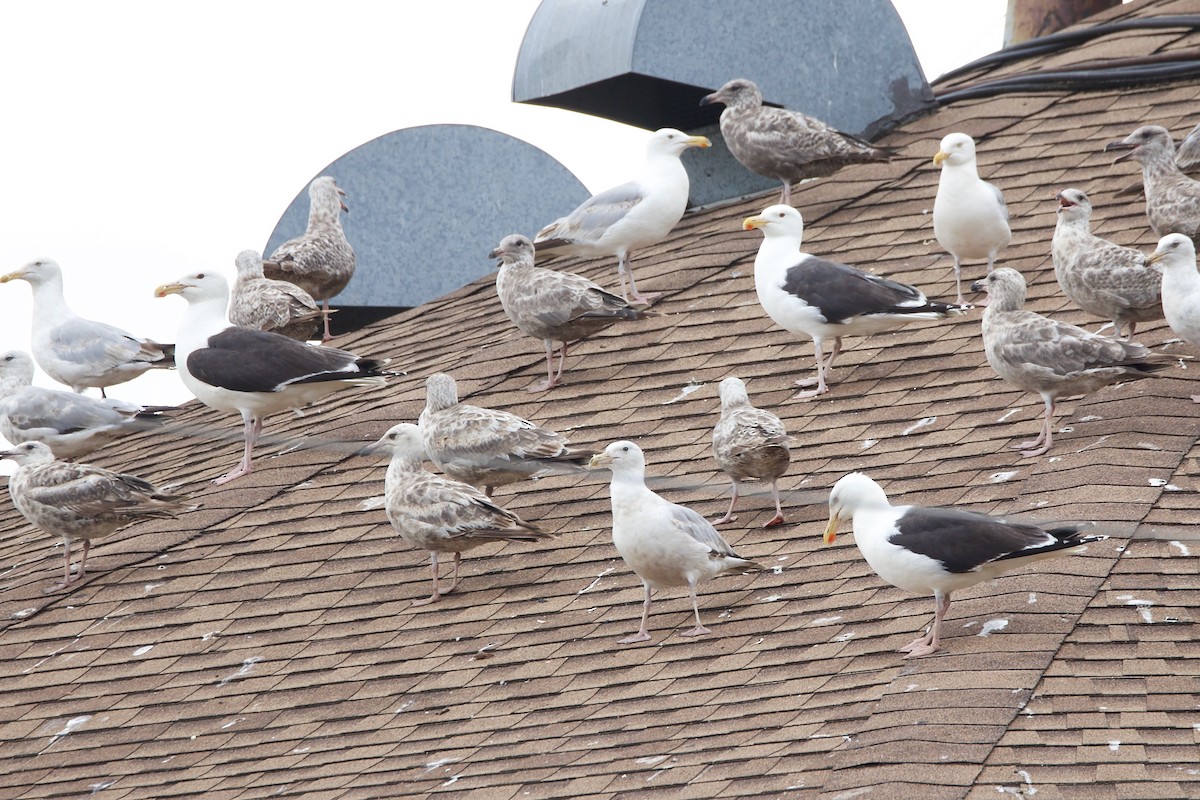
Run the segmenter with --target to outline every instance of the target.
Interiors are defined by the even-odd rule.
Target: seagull
[[[790,332],[805,334],[813,338],[816,353],[817,378],[798,381],[799,386],[817,385],[814,389],[797,393],[796,398],[811,398],[827,392],[826,377],[841,349],[841,339],[845,336],[866,336],[916,321],[935,321],[966,312],[971,307],[930,301],[915,287],[871,275],[853,267],[819,258],[800,251],[803,237],[803,221],[800,212],[791,206],[779,204],[768,207],[759,215],[746,218],[743,223],[744,230],[761,229],[765,235],[755,260],[755,285],[760,304],[774,322]],[[823,355],[823,341],[833,339],[833,349],[826,361]]]
[[[339,389],[355,386],[381,386],[389,374],[381,370],[387,361],[363,357],[341,350],[298,342],[280,334],[229,326],[225,316],[229,293],[225,279],[216,273],[195,273],[158,287],[155,291],[157,298],[180,293],[189,304],[181,322],[176,349],[180,378],[201,403],[221,411],[238,411],[244,420],[245,442],[243,459],[237,467],[212,482],[220,485],[252,471],[251,453],[267,416],[280,411],[301,408]]]
[[[1177,143],[1175,154],[1175,162],[1181,172],[1192,178],[1200,165],[1200,124],[1197,124],[1182,141]],[[1144,196],[1144,188],[1140,177],[1136,182],[1114,193],[1116,197],[1131,196]]]
[[[714,526],[734,520],[733,511],[739,496],[739,482],[751,478],[769,482],[777,514],[763,527],[773,527],[784,523],[777,483],[788,467],[790,456],[787,432],[782,422],[775,414],[754,407],[749,400],[745,384],[740,378],[731,375],[720,382],[721,416],[713,430],[713,452],[718,465],[730,477],[732,485],[732,498],[726,514],[713,522]]]
[[[938,242],[953,256],[957,296],[956,303],[964,303],[961,285],[961,260],[987,258],[988,272],[992,271],[996,254],[1008,245],[1011,238],[1009,214],[1000,189],[978,177],[974,139],[963,133],[951,133],[941,140],[940,147],[932,162],[942,168],[933,210],[934,231]]]
[[[536,542],[556,537],[496,504],[473,486],[426,472],[421,465],[425,455],[420,428],[410,423],[400,423],[388,430],[378,441],[364,448],[363,453],[387,452],[392,456],[385,480],[385,507],[389,521],[400,536],[412,545],[429,551],[432,565],[433,590],[430,597],[412,602],[414,606],[428,605],[457,587],[462,552],[486,543],[498,541]],[[454,568],[451,586],[442,592],[439,587],[438,553],[454,553]]]
[[[160,413],[171,408],[164,406],[143,406],[112,398],[98,398],[32,385],[34,366],[32,358],[24,351],[14,350],[0,354],[0,434],[13,445],[31,441],[43,441],[59,460],[73,460],[128,434],[146,430],[161,422]]]
[[[1161,237],[1171,233],[1182,233],[1195,241],[1200,230],[1200,182],[1185,175],[1177,165],[1174,144],[1168,131],[1161,126],[1147,125],[1138,128],[1124,139],[1107,143],[1105,151],[1126,151],[1116,158],[1115,163],[1131,158],[1141,163],[1146,201],[1146,215],[1155,234]]]
[[[645,454],[631,441],[617,441],[591,459],[589,466],[594,469],[606,468],[612,471],[610,490],[613,519],[613,542],[622,558],[642,580],[645,592],[641,625],[638,632],[620,640],[623,645],[651,639],[647,628],[653,589],[678,586],[688,586],[696,622],[695,627],[680,634],[689,637],[711,633],[701,624],[696,593],[697,583],[722,575],[764,571],[762,564],[738,556],[708,521],[695,511],[665,500],[645,486]]]
[[[33,305],[31,345],[34,360],[52,378],[80,394],[88,387],[100,388],[103,397],[106,387],[131,380],[149,369],[174,367],[173,346],[138,338],[109,324],[80,317],[67,306],[63,293],[62,270],[54,260],[40,259],[0,277],[0,283],[23,279],[32,286]]]
[[[782,182],[781,204],[790,204],[791,184],[802,179],[829,176],[847,164],[889,161],[895,154],[894,150],[878,147],[859,138],[835,129],[819,119],[794,111],[763,106],[761,91],[748,79],[734,79],[700,100],[700,106],[718,103],[726,105],[720,116],[721,133],[731,153],[741,164],[754,173]]]
[[[951,602],[951,592],[997,577],[1006,572],[1043,559],[1081,552],[1087,544],[1107,539],[1102,535],[1082,536],[1078,526],[1065,526],[1046,529],[973,512],[948,508],[891,505],[881,486],[865,474],[856,472],[844,476],[834,485],[829,498],[829,520],[823,536],[824,545],[833,545],[840,524],[851,520],[857,547],[874,572],[891,585],[912,592],[934,594],[935,618],[926,635],[899,649],[911,658],[929,655],[939,650],[942,622]]]
[[[306,291],[313,299],[322,301],[324,319],[323,342],[332,339],[329,326],[329,299],[343,291],[351,279],[355,269],[355,254],[343,231],[340,212],[349,210],[342,198],[346,195],[337,185],[333,177],[322,176],[313,180],[309,187],[310,208],[306,231],[303,235],[287,241],[275,249],[268,262],[264,262],[264,274],[270,278],[292,282]]]
[[[12,459],[18,466],[9,481],[9,492],[18,511],[33,525],[48,533],[62,536],[64,541],[65,573],[63,582],[44,590],[48,593],[60,591],[83,577],[92,539],[102,538],[127,525],[142,519],[174,517],[179,513],[197,508],[183,503],[184,497],[165,494],[148,482],[135,476],[113,472],[96,466],[57,461],[50,448],[44,442],[28,441],[0,453],[0,459]],[[83,540],[81,561],[73,577],[71,569],[71,551],[74,540]]]
[[[435,373],[426,380],[427,403],[419,418],[423,444],[429,459],[447,476],[483,489],[490,498],[496,487],[548,474],[582,470],[592,452],[569,448],[566,437],[508,412],[459,403],[456,381],[446,373]]]
[[[631,307],[627,302],[580,275],[535,267],[534,245],[526,236],[515,234],[505,237],[488,256],[501,260],[496,282],[497,293],[506,315],[523,333],[543,341],[546,353],[547,380],[529,388],[531,392],[545,391],[557,385],[561,377],[569,342],[591,335],[621,320],[642,319],[654,313]],[[561,344],[557,374],[553,368],[553,350],[556,342]]]
[[[266,278],[264,274],[264,263],[259,253],[253,250],[244,250],[234,259],[238,275],[232,290],[229,308],[229,321],[240,327],[276,332],[296,340],[305,341],[316,335],[321,326],[322,312],[314,299],[302,288],[291,282]]]
[[[1170,234],[1161,238],[1156,249],[1149,257],[1149,263],[1162,265],[1162,305],[1168,325],[1176,334],[1193,345],[1200,345],[1200,275],[1197,271],[1195,246],[1190,238],[1181,234]],[[1200,403],[1200,393],[1191,397],[1194,402]]]
[[[708,148],[712,143],[705,137],[688,135],[676,129],[664,128],[653,133],[647,145],[645,170],[640,178],[594,195],[568,215],[546,226],[535,237],[534,242],[541,254],[560,253],[583,257],[616,256],[623,299],[646,304],[661,295],[657,293],[643,295],[638,291],[629,263],[632,252],[657,243],[666,237],[683,216],[688,201],[689,179],[680,157],[685,150],[694,147]]]
[[[982,334],[987,361],[1002,379],[1022,389],[1040,394],[1045,404],[1043,427],[1037,439],[1014,445],[1026,457],[1040,456],[1052,446],[1052,426],[1057,397],[1089,394],[1107,385],[1150,376],[1174,363],[1175,357],[1154,353],[1140,344],[1099,335],[1022,309],[1026,294],[1026,283],[1020,273],[1010,268],[998,268],[971,286],[974,291],[987,290],[990,300],[983,315]]]
[[[1056,278],[1065,295],[1087,313],[1110,320],[1117,337],[1121,337],[1123,323],[1129,323],[1127,339],[1132,340],[1137,322],[1162,319],[1161,286],[1161,271],[1145,266],[1146,257],[1137,250],[1120,246],[1091,234],[1089,223],[1092,207],[1087,195],[1079,189],[1069,188],[1058,192],[1057,222],[1052,242],[1052,256]]]

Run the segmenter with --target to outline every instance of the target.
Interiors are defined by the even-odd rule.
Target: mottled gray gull
[[[1197,271],[1195,247],[1191,239],[1181,234],[1170,234],[1160,239],[1156,249],[1149,257],[1150,263],[1162,265],[1162,304],[1167,322],[1173,331],[1186,341],[1194,345],[1200,345],[1200,275]],[[1192,395],[1193,402],[1200,403],[1200,394]]]
[[[1147,125],[1138,128],[1124,139],[1108,143],[1105,151],[1124,151],[1114,163],[1132,158],[1141,164],[1146,202],[1146,215],[1153,231],[1161,237],[1171,233],[1182,233],[1195,241],[1200,230],[1200,182],[1185,175],[1176,164],[1174,144],[1168,131],[1161,126]]]
[[[237,278],[232,289],[228,314],[230,322],[237,326],[274,332],[302,342],[318,336],[321,329],[322,311],[312,297],[301,287],[291,282],[266,278],[264,274],[264,262],[258,252],[245,249],[236,258]]]
[[[1197,124],[1182,141],[1176,143],[1175,156],[1175,162],[1181,172],[1193,178],[1200,165],[1200,124]],[[1144,189],[1140,176],[1136,182],[1114,193],[1116,197],[1131,196],[1144,196]]]
[[[787,469],[790,459],[788,436],[782,421],[774,413],[754,407],[750,402],[745,384],[739,377],[731,376],[722,380],[719,387],[721,415],[713,430],[712,440],[714,457],[721,468],[731,479],[732,495],[729,507],[724,516],[714,521],[714,525],[736,520],[733,513],[739,494],[739,482],[754,478],[769,483],[776,514],[764,527],[772,527],[784,523],[777,482]]]

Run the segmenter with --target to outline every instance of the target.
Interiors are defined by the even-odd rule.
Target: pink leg
[[[935,590],[934,596],[935,602],[935,616],[928,633],[923,637],[918,639],[900,650],[909,653],[904,658],[913,658],[929,655],[937,651],[940,646],[940,630],[943,619],[950,605],[951,596],[948,592],[944,594],[939,590]]]
[[[625,279],[627,275],[630,289],[630,295],[624,299],[630,302],[649,305],[654,300],[661,296],[662,293],[653,293],[641,294],[637,288],[635,279],[629,264],[629,258],[628,254],[623,254],[619,256],[618,268],[619,273],[622,277],[622,287],[624,291]]]
[[[732,495],[730,504],[726,514],[722,517],[711,522],[715,525],[729,522],[734,521],[738,518],[732,514],[739,495],[739,486],[737,480],[731,478],[732,488]]]
[[[777,513],[773,518],[764,525],[764,529],[777,526],[783,524],[785,520],[783,515],[777,483],[777,481],[771,481],[771,491]]]
[[[252,452],[262,428],[262,419],[243,412],[244,426],[244,455],[238,467],[228,473],[213,480],[214,484],[221,485],[241,476],[248,474],[252,471]]]
[[[412,601],[411,605],[417,607],[430,604],[438,600],[441,595],[439,588],[438,561],[436,552],[430,551],[431,561],[433,589],[431,596],[427,598]]]
[[[798,392],[794,397],[798,399],[806,399],[818,396],[828,391],[825,378],[826,372],[826,364],[824,360],[822,341],[818,338],[814,338],[817,374],[816,383],[816,388],[810,390]],[[795,383],[800,386],[808,386],[813,384],[813,379],[803,379]]]
[[[322,343],[330,341],[332,337],[330,329],[330,313],[328,299],[322,301],[322,314],[324,326],[323,329]]]
[[[782,180],[782,189],[780,201],[781,204],[790,205],[791,203],[791,186],[789,182],[785,180]]]
[[[449,588],[445,590],[442,594],[447,594],[453,591],[456,587],[459,581],[459,573],[461,561],[461,552],[455,552],[454,554],[453,573],[452,582]]]
[[[698,608],[698,603],[696,591],[696,581],[692,579],[689,583],[690,594],[697,626],[680,634],[682,636],[693,637],[710,633],[711,631],[702,625]]]
[[[1021,455],[1025,457],[1033,457],[1041,455],[1048,451],[1052,444],[1052,433],[1053,417],[1055,410],[1055,401],[1053,397],[1045,396],[1045,409],[1043,426],[1040,434],[1036,439],[1015,445],[1015,449],[1021,449]]]
[[[45,589],[44,593],[48,594],[60,591],[70,585],[72,581],[71,570],[71,557],[72,541],[68,538],[64,537],[64,558],[65,564],[64,579],[59,583],[53,585]],[[87,540],[84,540],[86,546]]]
[[[529,387],[527,391],[531,393],[542,392],[546,391],[557,384],[557,379],[554,374],[553,365],[553,340],[546,339],[544,342],[546,354],[547,376],[546,380],[535,384]],[[560,362],[560,375],[561,373],[561,360]]]
[[[643,611],[639,632],[621,639],[618,643],[624,644],[635,643],[649,640],[650,636],[648,632],[648,617],[652,601],[650,585],[644,581],[645,599],[644,598]]]

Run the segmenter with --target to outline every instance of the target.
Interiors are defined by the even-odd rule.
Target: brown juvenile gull
[[[1176,164],[1174,144],[1168,131],[1161,126],[1147,125],[1138,128],[1125,139],[1107,143],[1105,151],[1124,150],[1114,163],[1132,158],[1141,164],[1146,201],[1146,215],[1155,234],[1161,237],[1171,233],[1182,233],[1195,241],[1200,229],[1200,183],[1184,174]]]
[[[49,447],[44,443],[30,441],[0,452],[0,459],[12,459],[19,466],[9,479],[9,492],[18,511],[31,523],[45,532],[62,536],[64,541],[65,571],[63,582],[46,589],[47,593],[58,591],[83,577],[92,539],[101,538],[140,519],[171,517],[196,507],[183,504],[183,497],[164,494],[148,482],[135,476],[113,472],[96,466],[56,461]],[[83,540],[82,554],[77,573],[71,575],[71,551],[74,540]]]
[[[1015,445],[1027,458],[1044,454],[1052,445],[1052,425],[1057,397],[1089,394],[1109,384],[1146,377],[1171,365],[1176,359],[1170,355],[1156,354],[1139,344],[1090,333],[1079,327],[1056,321],[1022,308],[1026,294],[1026,281],[1016,269],[1000,268],[973,284],[972,290],[989,292],[989,302],[983,315],[982,334],[987,361],[1000,377],[1019,388],[1040,394],[1046,404],[1042,431],[1036,439]]]
[[[718,465],[731,478],[732,496],[726,515],[712,522],[720,524],[734,520],[733,511],[739,496],[739,481],[755,479],[769,482],[777,514],[763,527],[772,527],[784,523],[777,482],[789,466],[790,456],[787,432],[781,420],[773,413],[754,407],[749,400],[745,384],[739,377],[730,376],[720,383],[721,415],[713,430],[713,452]]]
[[[738,556],[712,525],[697,512],[663,499],[645,486],[645,458],[640,448],[631,441],[617,441],[591,459],[590,467],[609,469],[612,473],[610,488],[613,523],[612,533],[614,545],[623,559],[642,580],[645,592],[641,625],[637,633],[621,639],[620,643],[634,643],[649,640],[648,623],[653,589],[678,586],[688,586],[696,622],[695,627],[680,634],[688,637],[711,633],[700,621],[696,591],[699,582],[722,575],[761,571],[765,569],[761,564]]]
[[[1189,238],[1181,234],[1169,234],[1160,240],[1156,249],[1149,259],[1152,264],[1161,264],[1163,272],[1162,281],[1163,308],[1167,322],[1173,331],[1186,341],[1194,345],[1200,345],[1200,276],[1197,272],[1195,245]],[[1200,403],[1200,393],[1191,397],[1194,402]]]
[[[1079,189],[1069,188],[1058,192],[1057,222],[1052,241],[1052,256],[1056,278],[1065,295],[1087,313],[1110,320],[1116,336],[1121,337],[1123,324],[1128,323],[1128,338],[1132,340],[1137,322],[1162,319],[1161,288],[1162,276],[1160,271],[1146,266],[1146,257],[1137,250],[1117,245],[1091,234],[1089,222],[1092,206],[1086,194]]]
[[[993,270],[995,257],[1010,241],[1009,213],[999,188],[979,178],[977,169],[975,141],[965,133],[951,133],[943,138],[932,162],[941,168],[933,212],[934,233],[939,243],[953,256],[957,303],[963,303],[961,284],[961,262],[965,259],[986,259],[989,273]]]
[[[558,384],[561,377],[569,342],[589,336],[620,320],[643,319],[649,312],[633,308],[625,301],[583,276],[536,267],[533,243],[527,237],[515,234],[505,237],[489,256],[501,260],[496,282],[497,293],[506,315],[523,333],[543,341],[546,350],[547,380],[532,387],[528,391],[544,391]],[[553,367],[553,352],[555,343],[561,343],[557,374]]]
[[[1175,157],[1175,161],[1181,172],[1193,178],[1200,167],[1200,124],[1197,124],[1182,141],[1177,143]],[[1136,182],[1114,193],[1115,197],[1134,196],[1145,196],[1142,182],[1140,178]]]
[[[851,520],[856,545],[871,568],[887,583],[910,592],[934,594],[935,616],[928,633],[900,649],[909,658],[929,655],[939,650],[942,623],[951,601],[951,592],[974,585],[1039,560],[1082,551],[1085,545],[1108,538],[1102,535],[1082,536],[1079,526],[1064,526],[1045,529],[966,510],[891,504],[881,487],[864,473],[850,473],[835,483],[829,498],[829,520],[823,536],[824,545],[834,544],[839,525]]]
[[[826,377],[841,349],[843,336],[866,336],[916,321],[935,321],[966,312],[971,307],[930,301],[915,287],[872,275],[850,266],[822,259],[800,251],[803,238],[803,220],[799,211],[789,205],[777,204],[742,222],[744,230],[759,229],[765,234],[755,260],[755,284],[759,302],[770,318],[781,327],[793,333],[803,333],[813,338],[816,354],[817,378],[797,381],[800,386],[817,385],[814,389],[797,393],[796,398],[811,398],[827,392]],[[823,355],[823,341],[833,339],[833,348],[827,361]]]
[[[323,342],[331,338],[329,326],[329,299],[343,291],[351,279],[355,269],[355,254],[343,231],[340,215],[342,211],[349,211],[343,199],[345,194],[330,176],[322,176],[313,180],[309,187],[310,209],[306,231],[302,236],[286,241],[273,252],[268,262],[264,263],[264,273],[267,277],[291,282],[299,286],[315,299],[321,301],[324,317]]]
[[[35,368],[29,353],[15,350],[0,354],[0,435],[14,445],[30,441],[41,441],[51,449],[55,457],[62,460],[73,460],[125,435],[153,428],[162,421],[159,413],[169,408],[160,406],[143,406],[112,398],[99,398],[31,385]]]
[[[592,452],[569,448],[566,437],[508,412],[459,403],[456,382],[446,373],[435,373],[426,380],[427,402],[419,418],[423,445],[430,460],[449,477],[483,489],[488,497],[498,487],[547,474],[582,470]]]
[[[422,466],[425,452],[419,427],[410,423],[399,423],[362,452],[388,452],[392,456],[385,478],[385,508],[389,521],[400,536],[414,546],[427,550],[431,556],[433,588],[431,597],[413,602],[414,607],[429,604],[452,591],[457,585],[462,552],[486,543],[498,541],[536,542],[557,536],[540,529],[512,512],[497,505],[473,486],[427,472]],[[438,553],[454,553],[453,581],[444,591],[439,588]]]
[[[279,334],[230,326],[225,318],[229,292],[225,279],[216,273],[194,273],[158,287],[155,291],[157,298],[179,293],[189,304],[182,318],[176,347],[180,379],[199,401],[216,410],[240,412],[244,425],[244,454],[239,466],[212,482],[222,484],[252,471],[252,452],[266,416],[283,410],[300,409],[341,388],[384,385],[389,374],[381,369],[387,361],[362,357],[346,351],[298,342]]]
[[[291,282],[266,278],[264,274],[264,262],[255,250],[244,250],[236,258],[237,278],[232,289],[228,314],[230,322],[241,327],[274,332],[303,342],[318,335],[321,326],[322,312],[313,298],[302,288]]]
[[[687,205],[689,186],[688,174],[680,160],[681,154],[690,147],[708,148],[711,143],[704,136],[690,136],[676,129],[664,128],[652,134],[647,145],[645,170],[638,179],[606,190],[593,196],[569,214],[544,227],[533,240],[540,254],[560,253],[583,257],[616,256],[623,299],[646,304],[660,295],[639,293],[629,263],[632,252],[657,243],[666,237],[682,217]]]
[[[754,173],[782,182],[781,203],[790,204],[791,184],[803,179],[828,176],[850,163],[885,162],[895,155],[895,150],[875,146],[859,138],[835,129],[823,121],[796,111],[763,106],[761,91],[748,79],[735,79],[700,100],[701,105],[720,103],[726,106],[720,117],[721,133],[730,151],[739,162]]]
[[[100,388],[103,397],[105,387],[131,380],[149,369],[174,367],[172,346],[138,338],[109,324],[80,317],[69,308],[64,298],[62,272],[54,260],[41,259],[0,277],[0,283],[23,279],[31,285],[33,300],[31,347],[34,359],[47,375],[79,393],[90,387]]]

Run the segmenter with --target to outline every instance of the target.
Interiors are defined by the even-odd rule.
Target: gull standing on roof
[[[226,319],[229,291],[225,279],[216,273],[198,273],[185,276],[155,289],[157,298],[179,293],[189,304],[182,319],[176,349],[180,376],[185,386],[205,405],[221,411],[238,411],[244,420],[244,454],[239,466],[212,482],[222,484],[252,471],[252,452],[266,417],[279,411],[302,408],[339,389],[355,386],[383,386],[387,373],[381,370],[387,361],[360,357],[347,351],[302,343],[275,333],[230,326]]]
[[[744,230],[759,229],[765,234],[755,259],[755,285],[760,304],[774,322],[790,332],[805,334],[813,338],[816,354],[817,378],[797,381],[800,386],[817,385],[814,389],[797,393],[797,398],[811,398],[827,392],[826,377],[841,349],[843,336],[866,336],[916,321],[935,321],[966,312],[971,307],[930,301],[915,287],[871,275],[853,267],[819,258],[800,251],[803,238],[803,221],[799,210],[783,204],[768,207],[759,215],[746,218],[743,223]],[[833,339],[833,348],[826,361],[823,354],[823,341]]]
[[[273,252],[268,262],[264,262],[264,273],[267,277],[291,282],[299,286],[315,299],[321,301],[324,318],[323,342],[331,338],[329,324],[329,299],[343,291],[353,276],[355,268],[355,254],[343,231],[340,215],[342,211],[350,212],[344,201],[345,193],[337,186],[334,177],[322,176],[313,180],[309,187],[310,208],[306,231],[302,236],[286,241]]]
[[[430,460],[449,477],[483,489],[489,498],[495,488],[546,474],[581,471],[593,452],[570,448],[564,436],[508,412],[459,403],[456,381],[446,373],[435,373],[426,380],[427,403],[419,418],[423,445]]]
[[[1110,320],[1117,337],[1121,337],[1123,323],[1128,323],[1128,338],[1132,340],[1137,322],[1163,319],[1161,296],[1162,275],[1160,271],[1146,266],[1146,256],[1136,250],[1114,244],[1091,234],[1089,223],[1092,207],[1087,195],[1079,189],[1069,188],[1058,192],[1057,222],[1052,241],[1052,256],[1056,278],[1065,295],[1087,313]]]
[[[33,300],[31,347],[34,359],[50,377],[79,393],[90,387],[100,388],[103,397],[107,387],[133,379],[149,369],[174,367],[173,346],[138,338],[109,324],[80,317],[69,308],[64,298],[62,272],[55,260],[41,259],[0,277],[0,283],[23,279],[31,285]]]
[[[35,364],[27,352],[13,350],[0,355],[0,434],[13,445],[31,441],[41,441],[51,449],[55,457],[62,460],[73,460],[125,435],[152,428],[161,422],[159,414],[170,407],[143,406],[112,398],[98,398],[32,385]]]
[[[247,250],[240,252],[235,260],[237,278],[232,289],[229,310],[229,321],[240,327],[275,332],[299,341],[305,341],[318,335],[321,326],[322,312],[313,298],[302,288],[291,282],[266,278],[264,274],[264,262],[255,250]]]
[[[739,496],[739,482],[748,479],[757,479],[769,483],[777,514],[763,527],[773,527],[784,522],[778,490],[778,480],[785,472],[791,460],[787,432],[781,420],[773,413],[754,407],[750,402],[744,381],[731,375],[722,381],[719,388],[721,403],[721,416],[713,430],[713,452],[718,465],[732,480],[732,498],[725,516],[713,521],[714,525],[736,520],[733,511]]]
[[[791,184],[804,179],[828,176],[849,163],[887,162],[895,154],[893,150],[875,146],[859,138],[835,129],[819,119],[795,111],[763,106],[761,91],[748,79],[734,79],[700,100],[701,105],[720,103],[726,106],[720,117],[721,134],[730,151],[741,164],[754,173],[782,182],[781,203],[790,204]]]
[[[1189,133],[1175,148],[1175,162],[1181,172],[1192,178],[1200,165],[1200,124],[1197,124]],[[1129,196],[1144,196],[1144,187],[1140,178],[1135,182],[1113,194],[1118,197]]]
[[[701,623],[696,592],[698,583],[717,576],[761,571],[765,569],[761,564],[738,556],[708,521],[695,511],[662,498],[645,486],[645,458],[640,448],[631,441],[617,441],[591,459],[590,467],[609,469],[612,473],[610,489],[613,523],[613,542],[620,555],[642,580],[645,592],[641,625],[637,633],[621,639],[619,643],[632,643],[649,640],[648,619],[652,601],[652,589],[687,585],[697,625],[680,635],[693,637],[711,632]]]
[[[690,136],[678,130],[664,127],[652,134],[647,145],[645,169],[640,178],[595,194],[572,212],[548,225],[535,236],[534,243],[541,254],[560,253],[583,257],[616,256],[623,299],[647,304],[661,293],[641,294],[637,288],[629,262],[634,251],[657,243],[666,237],[683,216],[688,200],[689,178],[679,156],[690,147],[708,148],[711,144],[704,136]]]
[[[910,592],[934,594],[935,616],[928,633],[900,649],[909,658],[927,656],[939,650],[942,623],[951,601],[951,592],[991,579],[1035,561],[1081,551],[1085,545],[1108,538],[1102,535],[1082,536],[1078,525],[1045,529],[969,511],[947,508],[892,505],[881,487],[864,473],[849,473],[835,484],[829,496],[829,521],[823,536],[824,545],[833,545],[840,524],[851,520],[856,545],[873,571],[887,583]]]
[[[64,537],[65,574],[63,582],[46,589],[47,593],[61,590],[84,576],[91,540],[101,538],[129,524],[142,519],[172,517],[196,507],[182,504],[182,497],[165,494],[143,479],[94,466],[56,461],[51,449],[44,443],[30,441],[0,452],[0,459],[12,459],[19,466],[9,479],[9,492],[18,511],[31,523],[45,532]],[[71,551],[74,540],[83,540],[82,554],[77,573],[71,576]]]
[[[561,377],[569,342],[589,336],[620,320],[643,319],[650,312],[633,308],[625,301],[586,278],[575,274],[535,267],[534,245],[527,237],[515,233],[504,238],[488,256],[501,259],[496,281],[497,293],[506,315],[523,333],[543,341],[546,353],[547,381],[530,387],[529,391],[544,391],[558,384]],[[557,374],[553,367],[553,350],[556,342],[561,344]]]
[[[558,535],[543,531],[514,513],[495,504],[485,495],[473,486],[426,472],[422,465],[425,454],[418,425],[400,423],[389,430],[376,442],[364,449],[363,453],[386,452],[392,456],[385,478],[385,506],[388,519],[400,536],[414,546],[427,550],[431,556],[433,588],[430,598],[413,601],[414,606],[428,605],[457,586],[462,552],[486,543],[500,541],[538,542]],[[444,591],[439,588],[438,553],[454,553],[453,583]]]
[[[1162,304],[1168,324],[1174,332],[1186,341],[1194,345],[1200,345],[1200,275],[1197,271],[1195,246],[1190,238],[1181,234],[1169,234],[1160,240],[1156,249],[1149,258],[1150,263],[1162,265]],[[1194,402],[1200,403],[1200,394],[1190,396]]]
[[[1173,233],[1181,233],[1196,241],[1200,228],[1200,182],[1185,175],[1177,165],[1174,144],[1168,131],[1161,126],[1147,125],[1138,128],[1125,139],[1107,143],[1105,151],[1124,151],[1114,163],[1132,158],[1141,164],[1146,202],[1146,214],[1152,229],[1160,237]]]
[[[965,259],[987,259],[989,274],[993,268],[996,255],[1010,243],[1009,213],[1000,189],[978,177],[974,139],[963,133],[951,133],[941,140],[940,147],[932,162],[942,168],[933,210],[934,231],[938,242],[953,256],[957,298],[956,303],[963,303],[961,284],[961,262]]]
[[[1082,328],[1053,320],[1023,308],[1026,292],[1026,281],[1016,269],[998,268],[972,286],[974,291],[987,290],[990,299],[983,316],[982,335],[987,361],[1000,377],[1019,388],[1040,394],[1045,405],[1043,426],[1038,438],[1015,445],[1027,457],[1042,455],[1050,449],[1056,400],[1060,397],[1090,394],[1107,385],[1147,377],[1170,366],[1176,359],[1170,355],[1156,354],[1139,344],[1090,333]]]

